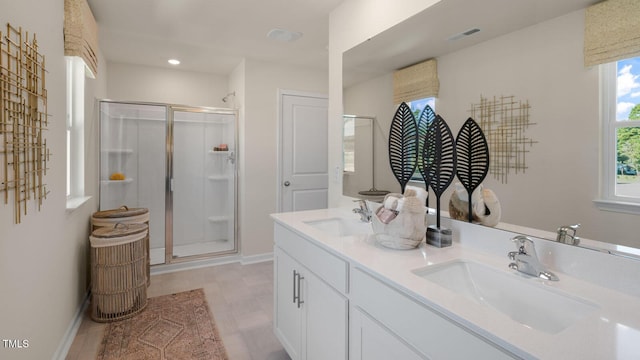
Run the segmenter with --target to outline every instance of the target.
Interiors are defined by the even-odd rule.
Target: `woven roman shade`
[[[436,59],[430,59],[420,63],[395,71],[393,77],[393,84],[394,88],[393,95],[394,104],[430,97],[437,97],[439,89],[439,82],[437,74],[437,64]]]
[[[97,75],[98,61],[97,56],[98,44],[97,25],[90,8],[86,0],[65,0],[64,44],[65,50],[65,56],[76,56],[81,57],[94,77]]]
[[[586,8],[585,23],[584,56],[585,66],[591,66],[615,61],[640,55],[640,0],[607,0]]]

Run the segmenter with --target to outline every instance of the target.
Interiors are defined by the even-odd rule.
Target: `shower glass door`
[[[111,210],[126,206],[130,208],[147,208],[149,212],[150,258],[151,264],[165,263],[165,188],[167,107],[163,105],[124,103],[100,101],[100,210]]]
[[[171,221],[172,235],[171,253],[172,259],[188,257],[236,252],[236,112],[227,110],[211,110],[199,108],[184,108],[172,107],[172,157],[170,186],[171,190],[172,213],[167,216],[167,221]]]

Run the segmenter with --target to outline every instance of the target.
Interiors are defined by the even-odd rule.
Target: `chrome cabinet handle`
[[[305,278],[301,276],[299,272],[298,274],[298,294],[297,298],[298,302],[297,301],[297,306],[299,309],[304,302],[304,301],[301,300],[301,286],[300,282]]]
[[[296,302],[298,299],[296,292],[296,277],[300,276],[299,275],[295,269],[293,271],[293,303],[297,303]]]

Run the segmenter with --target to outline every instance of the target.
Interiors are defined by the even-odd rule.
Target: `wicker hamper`
[[[120,320],[133,316],[143,310],[147,303],[146,265],[145,242],[148,237],[148,226],[144,224],[125,224],[119,223],[109,228],[104,226],[93,231],[90,237],[91,249],[92,310],[91,315],[92,319],[99,322],[106,322]]]
[[[117,223],[131,224],[142,223],[149,225],[149,219],[150,217],[148,208],[130,208],[126,206],[121,206],[120,208],[95,212],[91,218],[92,232],[101,227],[112,227]],[[150,284],[150,250],[149,245],[150,241],[150,237],[148,236],[145,241],[145,255],[147,260],[146,274],[147,278],[146,281],[148,287]]]

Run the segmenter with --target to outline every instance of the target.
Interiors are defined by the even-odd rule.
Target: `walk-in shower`
[[[151,264],[171,263],[182,260],[237,252],[236,226],[236,178],[237,171],[236,140],[237,114],[235,110],[180,106],[160,104],[100,101],[101,144],[100,171],[100,210],[116,209],[121,206],[149,208],[150,218],[150,246]]]

